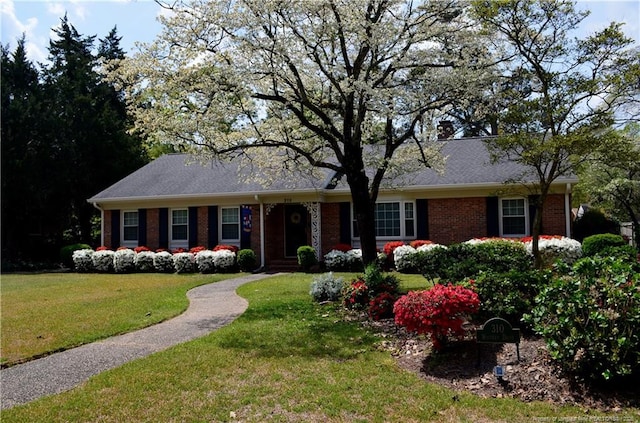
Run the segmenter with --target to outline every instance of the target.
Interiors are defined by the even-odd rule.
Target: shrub
[[[64,266],[70,268],[74,266],[74,262],[73,255],[75,251],[80,250],[89,250],[93,251],[89,245],[80,243],[76,243],[62,247],[60,251],[60,259]]]
[[[224,273],[233,272],[236,266],[236,254],[232,250],[226,249],[221,249],[214,251],[213,258],[215,267],[217,271]]]
[[[416,249],[416,250],[421,247],[424,246],[432,245],[435,244],[431,241],[427,240],[414,240],[410,242],[410,246]]]
[[[154,257],[156,253],[152,252],[147,249],[140,251],[136,254],[134,263],[135,267],[138,272],[151,272],[155,271],[154,262]]]
[[[351,245],[343,243],[338,243],[340,244],[336,244],[332,249],[333,250],[337,250],[343,252],[347,253],[346,252],[352,249]]]
[[[207,249],[203,246],[195,246],[197,247],[192,247],[189,251],[189,253],[193,254],[194,256],[198,253]]]
[[[210,250],[202,250],[195,254],[195,263],[198,271],[205,274],[214,273],[216,269],[215,268],[215,264],[214,257],[216,253]]]
[[[113,258],[114,270],[117,273],[129,273],[135,271],[135,260],[136,254],[133,250],[126,248],[119,248],[114,254]]]
[[[415,255],[417,251],[414,247],[407,245],[403,245],[395,248],[393,254],[394,260],[394,264],[397,271],[403,273],[414,273],[418,270],[414,266],[414,260],[412,260],[413,255]]]
[[[317,260],[316,252],[314,248],[310,246],[300,246],[297,250],[297,255],[298,263],[304,272],[308,272],[312,267],[318,263],[318,258]]]
[[[151,250],[148,247],[144,246],[138,246],[134,248],[134,252],[139,253],[144,252],[148,252]]]
[[[480,274],[476,280],[461,284],[476,291],[481,302],[477,317],[481,322],[493,317],[500,317],[510,322],[513,327],[521,327],[520,323],[524,314],[530,313],[534,305],[535,298],[546,285],[550,277],[550,273],[534,270],[521,271],[513,270],[505,273],[489,272]]]
[[[446,273],[445,270],[446,269],[453,265],[453,261],[448,251],[448,248],[440,245],[438,246],[427,250],[420,247],[416,254],[411,257],[414,266],[417,270],[417,272],[423,274],[428,279],[432,281],[442,277]]]
[[[213,251],[218,252],[216,251],[227,250],[232,252],[235,254],[237,253],[239,249],[237,246],[233,245],[229,245],[221,244],[222,245],[218,245],[213,248]]]
[[[173,260],[175,269],[177,273],[190,273],[194,272],[195,262],[195,256],[188,252],[183,252],[181,253],[177,253],[173,255]]]
[[[389,318],[393,317],[393,309],[396,298],[392,293],[386,292],[381,292],[372,299],[369,304],[368,314],[372,319],[377,321],[382,319]]]
[[[108,250],[99,250],[95,252],[92,256],[93,266],[95,271],[103,273],[108,273],[113,272],[114,268],[113,265],[114,251],[106,249]]]
[[[568,264],[572,264],[582,256],[582,248],[580,242],[563,236],[540,236],[538,242],[539,250],[545,267],[548,267],[555,263],[558,259]],[[532,242],[529,238],[525,240],[525,247],[528,253],[532,255]]]
[[[334,276],[332,272],[330,272],[314,277],[310,290],[310,294],[315,302],[330,301],[337,301],[341,299],[344,282],[343,278]]]
[[[250,249],[241,249],[237,254],[237,263],[241,271],[246,272],[250,272],[256,269],[257,265],[257,259],[256,255],[254,251]]]
[[[433,288],[423,291],[412,291],[398,299],[394,305],[395,323],[406,328],[410,332],[421,334],[429,334],[435,350],[441,350],[447,340],[448,336],[463,337],[465,333],[463,326],[466,316],[477,312],[480,304],[478,296],[474,291],[460,286],[436,284]]]
[[[391,241],[393,242],[388,242],[384,245],[383,249],[383,253],[388,257],[390,256],[393,257],[393,254],[396,248],[405,245],[404,242],[400,241]]]
[[[355,271],[363,271],[362,250],[360,249],[352,249],[346,252],[347,260],[349,265],[348,270]]]
[[[91,272],[94,270],[93,262],[92,258],[94,251],[89,248],[72,251],[74,252],[72,254],[73,265],[76,271],[84,273]]]
[[[620,235],[611,234],[607,233],[608,234],[598,234],[587,237],[583,240],[582,247],[582,251],[585,257],[591,257],[597,255],[607,248],[612,247],[619,247],[628,245],[624,238]]]
[[[596,257],[583,259],[574,264],[570,275],[555,278],[536,298],[536,305],[530,315],[524,316],[538,334],[544,337],[551,355],[565,371],[599,381],[640,373],[640,273],[633,271],[630,264],[617,259]]]
[[[175,271],[173,259],[171,253],[164,251],[159,252],[155,253],[153,260],[155,271],[162,273],[172,273]]]
[[[395,294],[398,292],[399,280],[392,274],[383,275],[378,266],[374,264],[371,264],[366,267],[363,279],[368,289],[369,296],[372,297],[384,292]]]
[[[349,270],[350,266],[349,259],[348,255],[344,252],[340,250],[336,249],[332,250],[324,256],[324,261],[326,269],[332,271],[344,271]]]
[[[587,237],[597,234],[602,234],[607,233],[616,234],[620,233],[620,227],[619,223],[607,217],[600,211],[596,209],[589,209],[579,218],[574,221],[573,228],[574,237],[579,241],[583,241]]]
[[[343,302],[346,308],[351,309],[364,309],[368,305],[369,299],[369,291],[365,281],[361,276],[359,278],[352,280],[349,284],[345,285],[342,292]]]

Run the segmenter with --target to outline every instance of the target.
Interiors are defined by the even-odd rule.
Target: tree
[[[613,150],[618,139],[613,128],[615,112],[634,100],[640,68],[639,54],[628,49],[632,41],[624,36],[618,24],[613,23],[603,30],[583,39],[572,39],[569,34],[589,13],[576,11],[572,2],[556,0],[542,2],[530,0],[506,0],[502,1],[478,1],[474,3],[476,15],[493,35],[497,49],[505,52],[504,76],[512,76],[521,82],[511,84],[511,89],[523,100],[511,104],[500,114],[501,136],[487,140],[496,159],[505,157],[527,166],[536,183],[529,186],[536,195],[536,211],[532,230],[534,255],[539,266],[538,237],[541,233],[543,208],[552,182],[561,176],[573,173],[578,165],[590,158],[599,151]]]
[[[390,172],[436,165],[434,118],[441,114],[482,65],[474,27],[465,12],[465,4],[457,1],[402,1],[394,0],[291,2],[290,1],[177,1],[165,6],[174,13],[163,20],[164,30],[155,43],[124,64],[122,70],[113,78],[132,85],[129,97],[138,128],[153,140],[190,148],[198,154],[220,158],[249,158],[266,168],[309,172],[309,168],[330,170],[344,177],[349,185],[365,263],[376,260],[376,248],[374,211],[379,188]]]
[[[579,189],[585,200],[596,206],[608,211],[615,218],[623,222],[631,222],[636,243],[640,242],[640,124],[633,123],[628,125],[619,133],[622,138],[617,150],[605,151],[594,160],[586,163],[580,174],[581,178]]]

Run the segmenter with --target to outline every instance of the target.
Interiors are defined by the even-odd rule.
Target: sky
[[[128,53],[135,53],[137,43],[150,43],[162,29],[156,18],[164,11],[159,5],[151,0],[0,0],[1,28],[0,40],[3,46],[9,45],[11,51],[15,48],[16,42],[24,33],[26,37],[27,54],[34,63],[43,63],[47,60],[49,41],[56,36],[51,29],[59,25],[61,19],[66,13],[70,22],[82,36],[96,35],[96,47],[99,39],[106,37],[115,25],[121,38],[121,47]],[[578,2],[578,10],[587,9],[592,11],[591,15],[582,23],[581,28],[587,35],[605,27],[612,21],[624,22],[623,31],[640,45],[640,0],[589,0]]]

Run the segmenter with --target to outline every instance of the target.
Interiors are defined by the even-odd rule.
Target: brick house
[[[301,245],[312,245],[321,257],[339,243],[359,247],[359,237],[354,223],[349,189],[344,180],[329,173],[318,179],[296,176],[287,181],[274,181],[268,188],[245,180],[233,163],[212,162],[205,165],[184,154],[169,154],[157,159],[87,200],[102,212],[102,244],[111,248],[145,245],[152,249],[188,248],[201,245],[210,248],[219,244],[230,244],[254,250],[262,265],[272,267],[295,263],[296,250]],[[448,140],[441,151],[447,159],[443,175],[427,168],[404,176],[390,188],[380,190],[376,211],[377,239],[380,247],[388,241],[427,239],[444,245],[487,236],[519,237],[529,235],[534,212],[531,199],[521,185],[504,183],[521,177],[524,168],[512,162],[490,163],[488,151],[481,139]],[[559,178],[553,185],[544,212],[543,233],[571,236],[571,188],[578,180],[573,177]]]

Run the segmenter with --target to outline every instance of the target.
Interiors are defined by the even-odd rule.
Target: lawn
[[[323,422],[484,422],[560,421],[597,420],[601,414],[572,407],[560,407],[545,403],[525,403],[510,399],[482,399],[468,393],[459,393],[425,382],[412,373],[401,370],[390,355],[376,347],[380,339],[353,323],[343,322],[335,306],[314,304],[308,295],[311,275],[290,274],[243,285],[238,293],[249,300],[248,310],[233,323],[203,338],[177,346],[94,377],[76,389],[2,412],[2,423],[31,421],[46,422],[92,421],[111,422],[222,422],[226,421]],[[615,415],[603,415],[605,419],[632,421],[638,417],[637,410],[626,410]],[[403,290],[409,286],[422,287],[423,280],[403,277]]]
[[[208,275],[128,274],[124,275],[100,274],[53,273],[49,274],[14,274],[2,275],[0,295],[1,315],[0,325],[2,329],[0,362],[4,365],[9,365],[43,355],[154,324],[179,314],[189,305],[185,292],[196,286],[229,278],[237,275]]]

